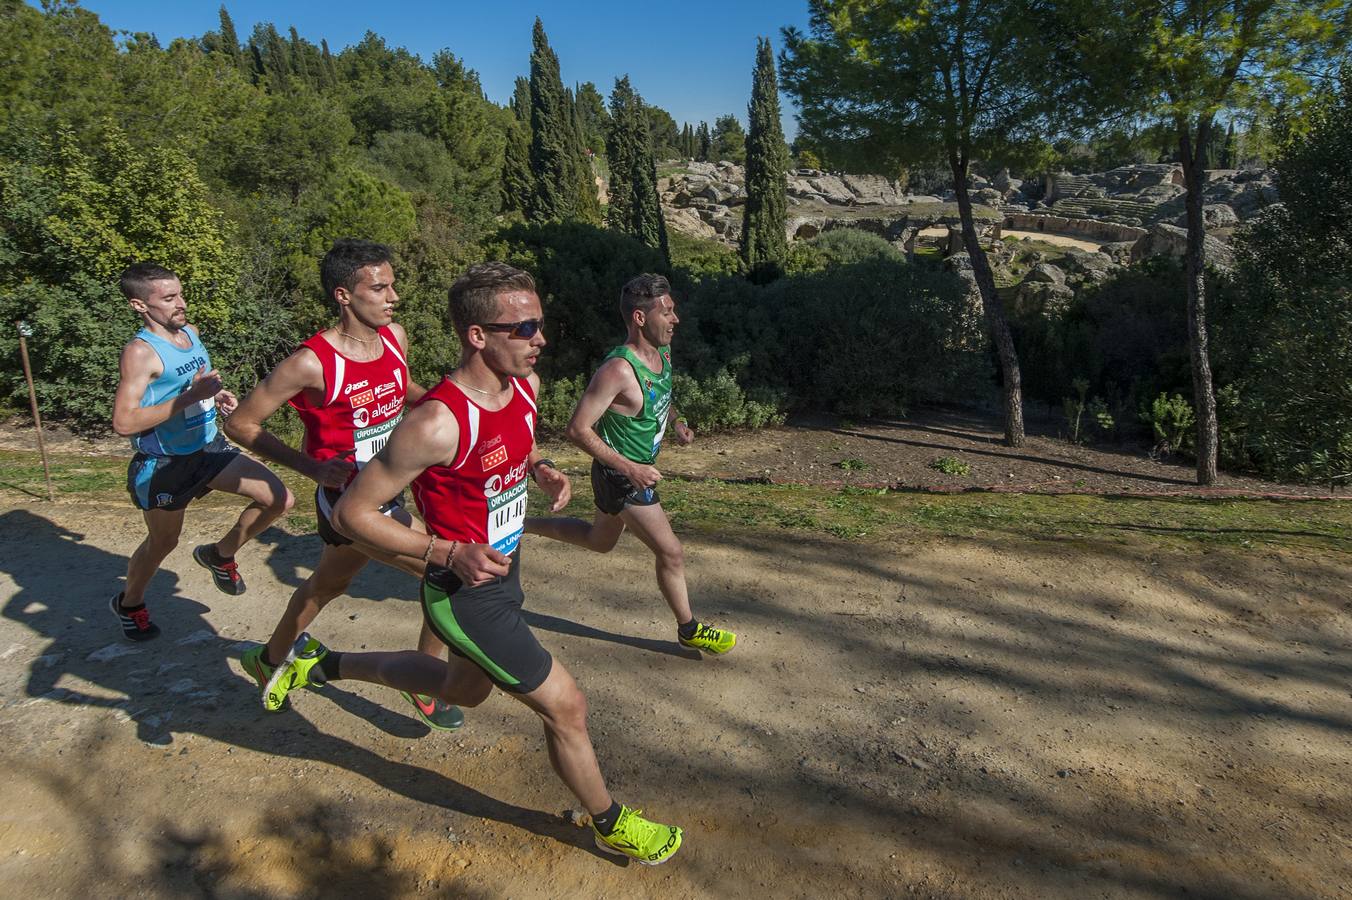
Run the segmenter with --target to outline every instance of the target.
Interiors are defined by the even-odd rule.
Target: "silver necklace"
[[[501,391],[501,388],[497,391],[486,390],[477,388],[461,382],[448,374],[447,378],[459,387],[487,396],[491,396]]]

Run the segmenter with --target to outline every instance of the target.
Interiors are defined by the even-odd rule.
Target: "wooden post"
[[[48,501],[54,501],[54,494],[40,416],[26,343],[26,337],[32,334],[32,328],[22,321],[17,323],[21,358],[29,393],[31,411],[36,431],[38,444],[44,472]]]

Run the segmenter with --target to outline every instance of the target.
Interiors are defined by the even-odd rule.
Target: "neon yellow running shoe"
[[[326,647],[307,633],[302,633],[283,661],[273,672],[263,689],[263,704],[265,709],[275,712],[281,710],[289,691],[312,684],[321,684],[325,681],[322,670],[315,669],[318,663],[329,652]]]
[[[679,643],[684,646],[704,651],[713,654],[724,654],[733,649],[736,643],[736,634],[730,631],[712,627],[704,623],[698,623],[694,636],[687,638],[678,636]]]
[[[274,673],[274,669],[266,664],[262,658],[265,645],[260,645],[244,652],[241,657],[241,663],[244,669],[257,683],[261,695],[264,691],[268,682]]]
[[[603,851],[632,858],[641,864],[653,866],[662,864],[672,857],[681,846],[683,833],[681,828],[649,821],[641,817],[642,810],[622,806],[614,828],[609,835],[603,835],[592,825],[596,844]]]

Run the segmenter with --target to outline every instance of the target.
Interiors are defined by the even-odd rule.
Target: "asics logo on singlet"
[[[369,386],[369,380],[363,380],[361,381],[348,384],[344,390],[344,396],[351,394],[353,391]]]
[[[202,367],[206,364],[205,358],[199,356],[182,365],[175,368],[175,376],[181,376],[194,371]]]
[[[527,466],[527,461],[523,461],[520,465],[512,468],[504,475],[493,475],[485,481],[484,492],[486,497],[493,497],[500,493],[505,486],[513,484],[524,477]]]

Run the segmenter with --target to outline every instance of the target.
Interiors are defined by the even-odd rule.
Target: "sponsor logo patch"
[[[349,399],[352,406],[357,407],[366,405],[374,401],[375,397],[373,391],[368,389],[359,394],[352,395]]]
[[[164,507],[169,505],[173,500],[173,495],[168,493],[158,493],[156,496],[156,507]]]
[[[370,418],[369,412],[365,407],[354,410],[353,419],[355,428],[364,428],[369,424]]]
[[[376,387],[374,391],[376,397],[382,397],[396,389],[396,382],[392,381]]]
[[[481,468],[485,471],[495,468],[507,462],[508,456],[507,450],[504,446],[500,446],[495,449],[483,454],[480,459]]]
[[[344,395],[350,395],[355,390],[369,386],[369,380],[363,380],[358,382],[349,383],[344,390]]]

